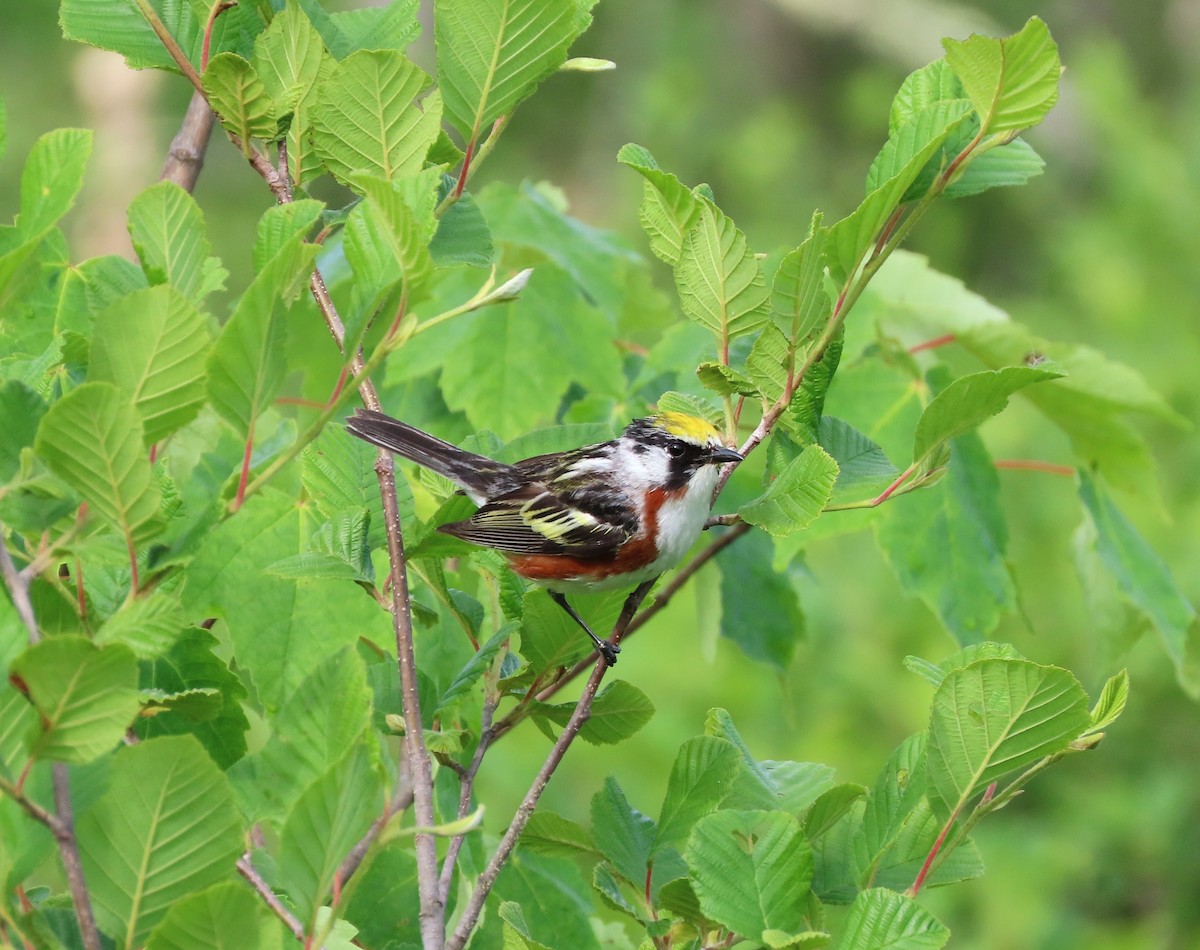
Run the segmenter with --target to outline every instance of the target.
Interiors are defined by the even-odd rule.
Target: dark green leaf
[[[652,847],[657,831],[655,821],[631,807],[615,778],[608,776],[601,790],[591,798],[590,814],[593,838],[603,855],[626,881],[635,886],[644,885]]]

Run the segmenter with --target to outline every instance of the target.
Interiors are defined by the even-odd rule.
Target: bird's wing
[[[534,483],[509,494],[494,499],[483,506],[469,519],[441,526],[438,530],[476,544],[518,554],[562,554],[583,557],[597,557],[610,554],[631,537],[631,531],[624,525],[602,519],[582,509],[569,504],[542,484]]]

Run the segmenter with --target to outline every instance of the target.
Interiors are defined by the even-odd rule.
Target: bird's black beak
[[[721,464],[733,462],[739,462],[743,460],[743,456],[733,449],[722,446],[713,449],[708,460],[710,464]]]

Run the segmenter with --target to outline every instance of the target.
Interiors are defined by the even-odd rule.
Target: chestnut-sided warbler
[[[479,508],[470,519],[439,526],[437,530],[506,554],[516,574],[540,586],[586,631],[609,666],[614,665],[619,647],[596,636],[566,600],[567,592],[606,590],[647,584],[679,562],[701,532],[710,511],[720,463],[740,462],[743,456],[724,445],[717,429],[703,419],[670,410],[631,422],[617,439],[507,464],[464,450],[382,413],[360,409],[345,423],[351,434],[410,460],[453,481]]]

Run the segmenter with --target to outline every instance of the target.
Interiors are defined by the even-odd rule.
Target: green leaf
[[[779,810],[798,815],[833,786],[833,769],[823,764],[782,761],[757,761],[726,710],[717,706],[708,711],[705,722],[705,734],[731,742],[741,754],[745,768],[738,777],[726,803],[745,809]]]
[[[544,0],[538,3],[523,3],[516,0],[472,0],[468,2],[439,4],[435,11],[435,30],[440,89],[445,97],[447,118],[468,142],[477,142],[487,127],[502,115],[510,115],[519,103],[532,94],[538,84],[561,67],[571,43],[590,23],[591,17],[576,0]]]
[[[842,420],[824,414],[820,420],[818,432],[820,446],[831,456],[838,466],[838,474],[832,496],[835,501],[873,497],[890,484],[899,473],[882,448],[865,434]]]
[[[150,285],[168,283],[197,306],[212,291],[222,289],[227,273],[217,258],[209,256],[210,245],[205,232],[202,212],[190,194],[173,182],[163,180],[147,189],[135,198],[128,208],[128,225],[134,247]]]
[[[721,396],[744,395],[754,396],[759,395],[757,387],[749,378],[739,371],[727,365],[711,361],[704,361],[697,367],[696,374],[703,386]]]
[[[274,101],[277,119],[282,119],[308,98],[319,80],[327,79],[335,64],[333,59],[326,51],[320,34],[297,4],[289,3],[272,18],[268,28],[255,39],[253,65],[267,95]]]
[[[252,437],[258,417],[274,398],[286,375],[284,306],[295,299],[309,277],[318,247],[304,243],[300,224],[307,228],[320,209],[316,201],[273,207],[260,218],[255,257],[258,273],[239,301],[220,334],[208,358],[208,394],[214,408],[242,437]]]
[[[85,168],[92,149],[93,135],[90,130],[62,128],[47,133],[38,138],[30,152],[22,171],[20,189],[20,213],[16,222],[18,234],[27,241],[39,240],[49,232],[71,208],[82,186]]]
[[[741,507],[738,512],[744,520],[761,527],[774,536],[781,537],[803,529],[820,516],[829,500],[838,475],[838,464],[817,444],[808,446],[782,470],[763,495]]]
[[[911,812],[901,825],[894,840],[886,849],[870,872],[864,871],[856,856],[856,872],[859,880],[866,886],[886,887],[898,891],[908,889],[917,878],[945,825],[945,819],[934,813],[926,797],[917,801]],[[952,840],[942,845],[942,857],[924,881],[926,886],[940,886],[981,877],[985,871],[983,861],[976,843],[969,838]]]
[[[123,643],[141,659],[153,659],[170,650],[188,624],[177,593],[157,588],[148,595],[127,601],[100,627],[95,636],[95,644]]]
[[[890,135],[907,123],[911,122],[917,115],[939,102],[965,98],[965,91],[944,58],[935,61],[910,73],[902,83],[890,107],[888,127]]]
[[[1070,671],[1023,660],[987,659],[950,673],[934,695],[930,722],[927,761],[931,803],[942,818],[960,813],[972,797],[992,782],[1028,767],[1043,758],[1061,751],[1090,725],[1086,694]]]
[[[121,534],[130,550],[140,541],[152,536],[161,527],[157,520],[160,504],[160,490],[145,452],[142,424],[129,397],[115,386],[104,382],[85,382],[53,405],[41,420],[35,448],[46,464],[88,503],[89,509]]]
[[[213,57],[204,72],[202,82],[205,96],[225,129],[241,140],[243,152],[248,155],[252,139],[271,140],[278,137],[275,102],[268,93],[251,63],[237,54],[226,52]]]
[[[969,136],[962,130],[970,124],[962,121],[971,111],[970,103],[965,99],[953,99],[935,102],[915,113],[902,124],[891,131],[888,140],[873,160],[868,173],[866,189],[868,193],[875,191],[894,176],[903,173],[907,163],[933,140],[940,144],[905,193],[903,200],[914,200],[923,196],[948,163],[967,142]]]
[[[192,421],[205,402],[205,362],[211,342],[207,322],[188,299],[171,286],[157,286],[138,291],[119,299],[96,316],[89,361],[88,379],[116,384],[130,396],[143,423],[145,443],[154,444]]]
[[[391,638],[388,614],[355,584],[310,579],[288,580],[264,574],[262,567],[299,552],[301,543],[315,528],[306,509],[295,500],[269,489],[251,496],[235,517],[226,520],[207,533],[188,571],[182,597],[185,610],[192,617],[223,617],[226,623],[241,673],[251,678],[260,701],[272,714],[314,669],[342,647],[355,643],[361,637],[387,642]]]
[[[651,854],[656,856],[668,848],[681,849],[698,820],[717,809],[729,792],[730,784],[741,766],[741,757],[736,747],[728,741],[710,736],[697,736],[685,741],[678,752],[669,777]]]
[[[785,418],[800,441],[805,444],[817,441],[821,419],[823,415],[826,396],[839,366],[844,345],[844,330],[840,326],[825,349],[809,369],[794,397]]]
[[[705,916],[744,936],[758,937],[767,929],[793,933],[808,929],[804,921],[814,859],[797,818],[779,811],[719,811],[700,819],[692,830],[685,852],[690,878]]]
[[[905,668],[923,678],[935,688],[939,687],[948,673],[983,659],[1025,659],[1011,644],[985,641],[967,646],[936,664],[914,656],[906,656],[903,662]]]
[[[619,679],[610,682],[597,694],[588,718],[581,728],[579,736],[593,745],[606,745],[618,743],[639,731],[651,719],[655,709],[649,698],[638,687]],[[577,705],[573,701],[552,706],[541,704],[535,707],[534,715],[546,717],[564,727]]]
[[[979,643],[996,627],[1003,613],[1016,607],[1016,593],[1007,557],[1007,529],[1000,501],[999,477],[977,434],[969,433],[953,442],[947,476],[939,483],[888,502],[875,521],[876,540],[905,591],[920,598],[932,609],[959,644]]]
[[[490,229],[473,197],[469,194],[465,194],[442,215],[437,224],[437,229],[429,246],[429,251],[435,266],[441,268],[463,264],[475,267],[488,267],[496,260]]]
[[[391,180],[419,173],[429,149],[437,137],[442,110],[440,93],[433,91],[418,104],[413,101],[430,83],[430,78],[397,50],[358,51],[340,62],[320,88],[311,114],[313,143],[322,161],[336,178],[348,185],[355,174],[361,172]]]
[[[806,240],[782,259],[773,279],[771,291],[771,307],[789,331],[788,338],[793,346],[800,345],[818,329],[829,315],[831,307],[824,285],[825,276],[824,251],[827,230],[821,226],[823,216],[819,211],[814,213]]]
[[[734,641],[751,658],[765,662],[781,673],[790,664],[798,641],[804,637],[805,623],[795,590],[788,576],[771,570],[773,548],[769,538],[758,532],[752,532],[737,542],[736,546],[717,557],[721,572],[721,635]]]
[[[60,7],[60,20],[65,38],[121,53],[130,68],[141,69],[149,67],[169,70],[178,74],[178,67],[137,5],[124,0],[64,0]],[[149,4],[193,65],[200,63],[209,6],[201,3],[172,0],[149,0]],[[211,52],[215,54],[227,48],[249,54],[249,39],[263,29],[255,4],[241,4],[218,17],[212,31]]]
[[[150,935],[145,950],[193,950],[199,946],[211,950],[278,950],[281,940],[279,923],[251,890],[239,882],[227,881],[192,895],[173,905]]]
[[[918,463],[925,462],[936,456],[946,442],[978,426],[982,422],[1004,410],[1012,394],[1032,384],[1061,377],[1064,373],[1051,369],[1041,369],[1022,366],[1014,366],[995,371],[987,371],[960,377],[949,384],[929,403],[919,421],[914,439],[913,460]]]
[[[443,365],[440,384],[447,406],[463,412],[476,429],[491,429],[504,439],[546,424],[552,418],[553,410],[574,382],[590,392],[618,396],[626,387],[619,351],[613,344],[613,324],[596,306],[586,301],[567,273],[548,263],[536,269],[518,300],[463,318],[470,321],[454,357]]]
[[[589,831],[581,825],[553,812],[538,810],[530,819],[521,835],[520,847],[552,857],[565,857],[572,858],[583,856],[595,859],[602,859],[603,855],[598,848]]]
[[[102,928],[128,948],[142,945],[152,928],[183,898],[227,877],[243,848],[243,833],[225,777],[192,736],[153,739],[121,750],[112,759],[108,792],[77,821],[79,847],[92,901]]]
[[[0,486],[10,481],[18,474],[21,466],[20,457],[22,449],[33,445],[39,423],[46,410],[46,405],[39,395],[18,380],[7,380],[0,383]]]
[[[329,30],[322,23],[322,33],[330,50],[337,58],[342,59],[360,49],[404,49],[417,39],[421,32],[421,24],[418,18],[420,0],[395,0],[384,6],[342,10],[328,15]],[[310,13],[315,4],[306,1],[306,8]]]
[[[997,39],[975,35],[964,41],[943,39],[947,63],[960,80],[980,117],[984,131],[989,134],[1023,130],[1041,122],[1057,100],[1059,79],[1062,69],[1057,48],[1044,22],[1033,16],[1018,33],[1003,39]]]
[[[1128,672],[1124,669],[1107,680],[1099,698],[1090,713],[1090,722],[1087,734],[1103,731],[1120,717],[1124,710],[1128,698],[1129,686]]]
[[[833,946],[834,950],[937,950],[945,945],[951,932],[931,914],[908,897],[891,890],[876,888],[861,893],[855,900],[844,922],[842,934]]]
[[[746,371],[754,387],[766,402],[773,403],[781,397],[786,388],[789,370],[794,369],[794,359],[795,353],[783,331],[773,323],[768,323],[755,340],[746,361]]]
[[[661,170],[650,152],[637,144],[626,144],[618,153],[617,160],[638,172],[645,179],[643,200],[639,212],[640,223],[650,239],[651,250],[657,257],[673,267],[681,261],[684,237],[698,221],[703,203],[675,175]]]
[[[724,347],[735,337],[758,330],[769,319],[767,303],[768,293],[759,262],[749,248],[745,236],[723,212],[709,201],[704,201],[696,221],[684,236],[679,262],[675,267],[676,286],[685,315],[713,332]]]
[[[1032,178],[1043,173],[1045,162],[1029,144],[1020,138],[1010,143],[972,156],[942,193],[944,197],[953,198],[969,196],[997,187],[1010,187],[1024,184]]]
[[[1087,515],[1095,529],[1094,550],[1123,595],[1152,622],[1176,668],[1181,683],[1193,693],[1200,691],[1200,686],[1189,671],[1186,660],[1189,631],[1196,619],[1196,610],[1179,590],[1166,563],[1154,552],[1114,503],[1101,482],[1085,471],[1080,469],[1080,497]]]
[[[243,809],[251,818],[282,818],[293,805],[303,789],[344,759],[347,750],[360,742],[370,723],[372,701],[362,660],[348,647],[327,656],[289,695],[274,719],[272,733],[263,748],[237,763],[229,772]]]
[[[353,747],[344,758],[326,771],[303,792],[289,813],[281,831],[279,880],[295,905],[298,916],[312,927],[316,914],[334,883],[334,876],[345,856],[366,831],[383,806],[383,785],[364,746],[360,744]]]
[[[217,639],[205,629],[189,627],[180,635],[167,653],[142,666],[141,687],[173,693],[186,693],[192,691],[218,691],[221,697],[220,709],[212,717],[199,721],[174,710],[161,712],[150,718],[139,718],[134,730],[144,739],[162,735],[192,734],[199,740],[212,759],[224,770],[244,756],[247,748],[246,734],[250,727],[242,705],[247,693],[240,679],[213,651],[218,645]]]
[[[635,886],[644,886],[652,848],[656,833],[655,821],[631,807],[616,779],[608,775],[602,787],[591,799],[590,817],[597,847],[614,868],[626,881]]]
[[[898,172],[877,188],[869,192],[856,210],[830,227],[826,244],[826,260],[834,280],[840,283],[844,282],[855,273],[866,251],[876,240],[887,220],[905,199],[911,186],[954,129],[952,123],[929,139],[903,166]]]
[[[101,649],[82,637],[57,635],[31,646],[12,663],[11,674],[19,678],[39,716],[37,731],[30,734],[30,754],[35,757],[75,763],[89,762],[112,750],[136,716],[139,705],[136,662],[132,653],[121,645],[112,645]]]
[[[914,810],[924,797],[927,786],[925,763],[926,735],[922,732],[906,738],[893,752],[877,778],[866,801],[861,827],[863,877],[869,881],[883,856],[892,845],[910,820]]]
[[[590,882],[576,869],[573,862],[517,851],[498,878],[493,893],[502,901],[516,901],[526,910],[531,938],[553,949],[601,950],[587,919],[592,907]]]
[[[454,705],[459,699],[468,694],[473,687],[488,669],[515,631],[515,624],[506,624],[482,645],[457,675],[439,699],[434,714],[440,714]]]
[[[547,946],[533,939],[530,934],[529,926],[520,905],[513,901],[505,901],[500,904],[498,915],[503,922],[503,950],[551,950]]]
[[[810,840],[818,838],[825,833],[845,815],[861,799],[869,793],[865,786],[853,783],[842,783],[827,790],[815,801],[804,816],[803,827],[806,838]]]

